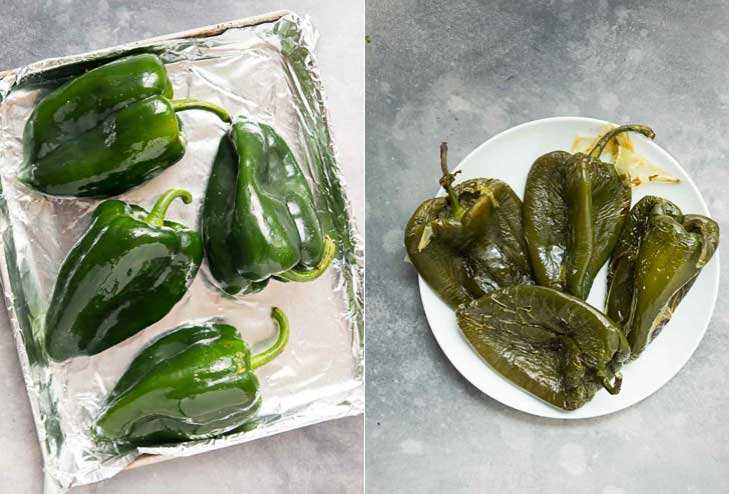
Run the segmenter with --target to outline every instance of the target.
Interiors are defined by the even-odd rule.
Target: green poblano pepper
[[[211,273],[225,291],[231,294],[247,294],[261,291],[272,277],[284,281],[308,281],[316,279],[324,273],[335,255],[336,247],[333,240],[323,235],[312,195],[307,182],[288,145],[270,126],[239,116],[220,143],[207,188],[202,216],[202,227],[206,253]]]
[[[712,219],[698,215],[683,215],[678,207],[665,199],[647,195],[634,206],[611,258],[609,269],[606,314],[623,327],[631,346],[632,358],[638,357],[649,343],[658,335],[694,282],[703,267],[712,257],[719,243],[719,226]]]
[[[275,343],[263,352],[252,356],[249,348],[233,326],[210,322],[179,327],[163,335],[143,349],[130,365],[107,398],[105,406],[96,422],[95,433],[98,440],[137,446],[150,446],[212,437],[244,428],[254,420],[261,405],[261,397],[258,380],[253,371],[272,360],[283,351],[289,336],[289,322],[281,310],[273,308],[272,317],[279,327],[279,334]]]
[[[620,175],[614,165],[600,161],[600,156],[604,148],[613,137],[622,132],[638,132],[653,139],[655,133],[647,127],[636,125],[624,125],[607,132],[588,154],[557,151],[543,155],[534,162],[528,176],[525,191],[523,214],[527,244],[536,280],[538,284],[569,293],[583,299],[588,296],[596,274],[609,257],[617,241],[631,204],[631,189],[628,177]]]
[[[609,261],[607,284],[608,288],[606,299],[606,314],[623,328],[629,320],[633,302],[634,292],[633,288],[638,255],[640,244],[640,239],[644,237],[648,229],[651,218],[655,216],[667,216],[681,222],[683,217],[680,208],[668,200],[653,196],[646,196],[637,202],[632,208]]]
[[[430,199],[420,205],[408,222],[405,233],[405,244],[408,255],[420,276],[434,289],[445,302],[454,307],[477,298],[494,289],[505,286],[534,283],[522,229],[522,205],[520,199],[507,184],[499,180],[480,178],[466,181],[453,187],[454,175],[448,172],[446,142],[441,146],[441,165],[443,175],[440,182],[449,196]]]
[[[230,122],[230,117],[225,110],[211,103],[193,99],[172,100],[173,90],[162,61],[151,53],[121,58],[91,70],[64,84],[42,98],[27,121],[23,137],[24,158],[19,173],[19,179],[37,190],[51,195],[101,198],[119,194],[146,181],[181,159],[185,153],[186,141],[176,112],[191,109],[203,109],[213,113],[226,122]]]
[[[104,201],[95,209],[90,227],[73,247],[62,264],[53,292],[45,320],[45,347],[50,357],[58,361],[81,355],[95,355],[126,339],[159,320],[183,297],[194,278],[202,261],[203,249],[201,235],[181,224],[164,220],[167,209],[173,200],[179,197],[187,204],[193,199],[187,191],[172,189],[162,195],[149,213],[141,207],[116,200]]]
[[[567,410],[575,410],[591,400],[597,390],[603,387],[611,394],[618,394],[623,379],[619,371],[629,354],[629,345],[622,331],[605,315],[576,297],[546,287],[534,286],[514,286],[493,291],[479,299],[458,308],[456,314],[460,329],[473,348],[486,362],[507,379],[539,398],[557,407]]]

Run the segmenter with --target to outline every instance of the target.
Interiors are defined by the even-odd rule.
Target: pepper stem
[[[230,123],[232,120],[229,114],[224,108],[209,102],[197,99],[189,98],[184,99],[174,100],[171,102],[175,112],[197,109],[208,111],[213,113],[225,122]]]
[[[445,189],[449,196],[449,200],[451,204],[453,216],[457,219],[461,219],[466,211],[461,205],[452,184],[455,179],[455,175],[459,173],[459,171],[452,174],[448,172],[447,159],[448,147],[446,142],[442,142],[440,148],[440,163],[442,172],[442,176],[440,179],[440,185]]]
[[[146,217],[144,219],[145,222],[153,226],[163,226],[166,213],[170,205],[176,198],[180,197],[186,205],[192,203],[192,196],[188,191],[180,189],[171,189],[162,194]]]
[[[619,393],[621,388],[622,382],[622,375],[619,371],[615,375],[613,384],[611,384],[609,377],[603,372],[599,372],[599,376],[601,379],[601,383],[606,390],[612,395],[615,395]]]
[[[282,352],[288,341],[289,335],[289,322],[287,316],[281,309],[274,307],[271,314],[272,319],[276,322],[279,332],[276,342],[272,346],[260,353],[255,355],[251,359],[251,371],[266,364],[282,353]]]
[[[631,125],[624,125],[617,127],[606,133],[602,136],[590,152],[588,153],[591,158],[598,159],[603,152],[603,150],[610,140],[620,133],[629,132],[637,132],[651,139],[654,139],[655,133],[649,126],[629,124]]]
[[[334,258],[336,251],[336,245],[333,239],[328,236],[325,236],[324,243],[323,254],[319,263],[312,270],[302,270],[295,268],[275,276],[286,280],[294,282],[306,282],[315,280],[323,274],[328,268]]]

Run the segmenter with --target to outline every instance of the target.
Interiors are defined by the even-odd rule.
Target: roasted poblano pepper
[[[454,174],[450,174],[446,165],[447,148],[445,142],[441,148],[441,165],[443,175],[439,181],[449,196],[429,199],[418,207],[408,222],[405,233],[405,244],[408,255],[420,276],[434,289],[445,302],[454,307],[472,300],[496,288],[513,285],[533,283],[522,227],[522,205],[520,199],[506,183],[493,179],[475,179],[453,186]]]
[[[186,141],[176,112],[191,109],[202,109],[212,112],[225,121],[230,121],[227,111],[213,104],[195,99],[172,100],[173,90],[163,63],[156,55],[142,54],[121,58],[89,71],[64,84],[47,95],[38,103],[26,124],[23,139],[24,157],[19,174],[20,180],[40,191],[51,195],[85,197],[107,197],[119,194],[146,181],[182,158],[185,151]]]
[[[95,434],[98,440],[134,446],[148,446],[213,437],[246,427],[255,418],[261,403],[258,379],[253,371],[272,360],[283,351],[289,337],[289,326],[285,313],[275,308],[271,313],[280,330],[277,340],[268,350],[252,356],[249,348],[233,326],[211,322],[180,327],[160,337],[140,352],[112,390],[96,423]]]
[[[647,127],[636,125],[624,125],[607,132],[588,154],[557,151],[543,155],[534,162],[527,178],[523,210],[526,239],[535,278],[538,284],[569,293],[583,299],[587,297],[597,272],[607,260],[617,241],[631,204],[631,190],[628,177],[620,176],[614,165],[600,161],[600,156],[607,143],[618,134],[627,131],[638,132],[650,138],[654,138],[654,132]]]
[[[691,287],[702,268],[712,257],[719,242],[719,228],[716,222],[706,217],[697,215],[683,215],[678,207],[664,199],[652,196],[643,197],[633,208],[611,258],[609,266],[606,314],[623,327],[631,346],[632,358],[636,358],[657,335],[672,316],[674,310]]]
[[[323,235],[313,198],[307,182],[288,145],[270,126],[239,116],[220,144],[207,188],[202,216],[202,227],[206,253],[211,273],[225,291],[231,294],[245,294],[258,292],[264,288],[272,277],[285,281],[308,281],[316,279],[324,273],[334,257],[336,247],[333,240]]]
[[[180,224],[163,219],[172,201],[179,197],[187,204],[193,199],[187,191],[172,189],[163,194],[149,213],[141,207],[116,200],[102,202],[94,211],[91,225],[65,258],[58,276],[45,320],[45,346],[50,357],[58,361],[77,356],[97,354],[126,339],[161,319],[185,294],[199,268],[203,254],[202,241],[199,234]]]
[[[629,356],[629,346],[623,333],[608,317],[576,297],[549,288],[537,286],[514,286],[493,291],[479,299],[458,308],[456,312],[459,326],[466,339],[488,364],[510,381],[543,400],[565,410],[575,410],[591,400],[597,390],[603,387],[611,394],[619,393],[622,379],[619,369]]]

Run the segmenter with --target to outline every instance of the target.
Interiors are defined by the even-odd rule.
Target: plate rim
[[[430,319],[436,315],[429,316],[429,310],[424,302],[424,294],[435,294],[422,277],[418,275],[419,293],[422,307],[432,334],[442,352],[450,363],[464,379],[490,398],[512,409],[531,415],[556,420],[586,420],[616,413],[636,405],[659,391],[678,375],[694,354],[705,336],[714,313],[719,293],[720,267],[715,255],[713,273],[711,303],[699,337],[684,360],[664,382],[648,392],[642,393],[637,399],[618,408],[605,410],[587,415],[580,415],[580,409],[573,411],[564,411],[547,403],[552,409],[552,414],[543,413],[503,401],[493,396],[484,388],[483,383],[478,383],[463,370],[464,364],[460,364],[458,358],[452,358],[452,349],[439,338],[439,333],[433,329],[434,322]],[[462,166],[483,148],[499,138],[535,125],[563,122],[580,122],[598,125],[618,125],[609,121],[590,117],[572,116],[557,116],[532,120],[510,127],[492,136],[465,155],[452,172],[461,171]],[[704,197],[690,175],[671,154],[652,140],[639,136],[674,163],[683,174],[692,191],[699,200],[703,214],[712,218]],[[480,357],[477,355],[484,365],[499,378],[507,380]],[[539,403],[547,404],[542,400],[519,388]],[[444,194],[440,187],[435,197]],[[465,340],[471,351],[474,351],[470,344]],[[463,334],[459,333],[462,339]]]

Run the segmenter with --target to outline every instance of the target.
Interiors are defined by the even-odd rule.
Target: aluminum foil
[[[244,442],[329,419],[363,413],[363,246],[356,234],[341,170],[338,164],[319,75],[312,53],[318,36],[308,20],[288,13],[276,13],[82,55],[44,61],[0,75],[0,232],[5,246],[0,262],[3,289],[43,453],[48,494],[108,478],[129,466],[140,455],[185,456]],[[214,285],[205,263],[185,297],[161,320],[126,341],[96,356],[76,358],[61,364],[47,360],[40,344],[44,318],[57,273],[65,256],[90,223],[90,215],[100,201],[45,196],[21,184],[15,177],[21,160],[23,126],[39,98],[66,79],[121,55],[141,51],[156,52],[165,62],[177,98],[196,97],[221,105],[233,115],[244,113],[273,126],[289,142],[315,193],[321,222],[330,235],[338,238],[338,255],[326,275],[312,283],[271,283],[262,293],[236,298],[223,295]],[[218,318],[237,327],[254,352],[270,343],[277,333],[269,316],[271,306],[281,307],[291,319],[291,337],[285,353],[257,371],[263,397],[258,427],[248,432],[124,454],[95,445],[88,433],[105,397],[140,349],[160,334],[185,322]],[[208,175],[225,125],[206,112],[188,111],[180,114],[189,143],[184,158],[155,178],[118,198],[148,208],[167,188],[187,188],[194,196],[193,205],[174,204],[167,215],[171,220],[197,226]]]

